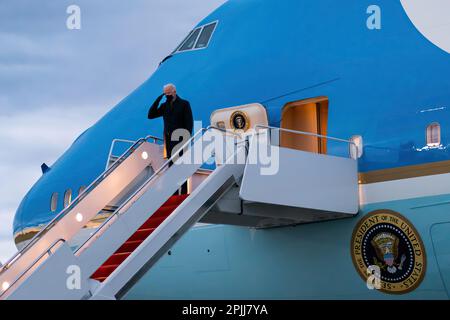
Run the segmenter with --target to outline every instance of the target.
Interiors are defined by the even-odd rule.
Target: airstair
[[[238,135],[212,127],[198,131],[182,148],[183,152],[162,163],[159,146],[144,139],[139,140],[120,157],[69,206],[52,221],[3,267],[0,275],[1,299],[118,299],[149,268],[155,263],[164,252],[194,224],[199,221],[208,210],[237,180],[242,174],[245,163],[236,164],[236,157],[245,158],[246,146],[238,143]],[[107,220],[78,248],[69,247],[70,240],[99,212],[109,203],[124,194],[130,194]],[[181,185],[197,172],[214,154],[217,158],[217,144],[229,149],[222,153],[228,156],[190,195],[174,195]],[[142,183],[142,173],[152,171],[151,176]]]
[[[171,247],[191,227],[198,222],[235,225],[263,228],[353,217],[358,211],[357,160],[350,155],[356,153],[349,148],[349,156],[339,156],[294,150],[281,146],[279,137],[282,129],[263,126],[251,134],[243,135],[211,126],[196,133],[171,159],[163,161],[161,147],[154,137],[147,137],[136,142],[121,155],[111,160],[111,151],[105,172],[44,228],[19,252],[0,269],[0,299],[120,299]],[[80,233],[87,232],[85,226],[106,208],[113,208],[108,218],[79,244]],[[189,195],[177,195],[176,191],[188,180],[191,184]],[[326,137],[328,142],[333,140],[351,148],[351,141]],[[205,173],[204,164],[213,164],[213,168]],[[268,150],[272,161],[267,163]],[[291,132],[297,134],[306,134],[302,132]]]

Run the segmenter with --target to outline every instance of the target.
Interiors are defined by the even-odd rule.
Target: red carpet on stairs
[[[103,264],[90,278],[103,282],[126,258],[150,235],[173,211],[186,199],[188,195],[181,195],[177,196],[173,196],[166,201],[135,233],[107,260]]]

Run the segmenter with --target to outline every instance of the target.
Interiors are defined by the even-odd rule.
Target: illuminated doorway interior
[[[311,133],[326,136],[327,132],[328,108],[328,98],[324,97],[315,98],[292,102],[287,104],[282,111],[281,128]],[[326,139],[315,136],[311,136],[287,132],[281,132],[280,139],[280,146],[283,147],[310,152],[326,154],[327,150],[326,151],[327,146]]]

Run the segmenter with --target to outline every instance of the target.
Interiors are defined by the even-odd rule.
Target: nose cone
[[[22,231],[23,227],[22,226],[22,218],[24,210],[23,209],[24,203],[26,202],[26,198],[24,198],[21,202],[18,208],[14,217],[13,224],[13,228],[14,240],[17,247],[17,238],[18,234]]]
[[[44,208],[36,203],[33,204],[33,195],[37,194],[37,185],[31,189],[21,202],[16,212],[13,223],[13,228],[14,240],[17,248],[20,249],[26,241],[31,239],[51,218],[52,213],[49,206],[47,211],[37,208]]]

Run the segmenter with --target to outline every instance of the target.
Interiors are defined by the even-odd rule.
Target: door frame
[[[317,130],[317,134],[325,136],[327,135],[328,123],[328,114],[329,98],[325,96],[320,96],[318,97],[308,98],[306,99],[293,101],[288,103],[284,105],[281,111],[280,128],[284,128],[283,123],[285,113],[290,109],[313,103],[316,104],[317,112]],[[318,152],[322,154],[326,154],[327,150],[327,143],[326,138],[318,138]]]

